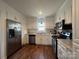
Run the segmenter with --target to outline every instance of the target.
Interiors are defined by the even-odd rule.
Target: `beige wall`
[[[28,24],[27,22],[28,26],[28,29],[37,29],[37,18],[27,18],[28,20]],[[47,17],[45,18],[46,28],[53,28],[54,26],[54,22],[55,20],[53,16],[49,17]]]
[[[0,59],[1,59],[1,36],[2,38],[1,32],[1,28],[0,31]],[[0,24],[0,29],[1,27],[1,23]],[[1,18],[0,20],[1,21]]]
[[[73,22],[72,20],[73,24],[73,59],[79,59],[79,0],[72,0],[72,18]]]
[[[26,36],[24,35],[28,32],[26,31],[27,29],[26,23],[27,25],[26,18],[24,16],[17,11],[11,7],[7,5],[7,4],[0,0],[0,45],[1,55],[0,53],[1,57],[0,59],[6,59],[6,18],[19,22],[22,24],[22,44],[26,43],[25,42],[23,38]],[[17,20],[16,21],[16,19],[17,19]],[[25,34],[25,32],[26,32],[26,33]]]
[[[72,0],[66,0],[59,9],[56,14],[56,22],[58,22],[62,20],[63,19],[65,19],[65,22],[68,23],[72,23]]]
[[[72,17],[73,29],[73,37],[75,42],[75,39],[79,39],[79,2],[78,4],[79,0],[72,0]]]
[[[78,4],[79,0],[75,0],[73,6],[74,4],[75,9],[74,7],[73,13],[73,17],[74,29],[74,37],[75,39],[79,39],[79,2]],[[74,14],[75,14],[75,15],[74,16]]]

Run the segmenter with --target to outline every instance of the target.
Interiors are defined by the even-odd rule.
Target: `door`
[[[29,44],[31,44],[35,45],[35,35],[29,35]]]

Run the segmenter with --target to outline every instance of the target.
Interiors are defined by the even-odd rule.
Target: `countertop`
[[[68,49],[72,51],[73,50],[72,45],[73,47],[72,40],[66,39],[56,39],[60,42],[63,43],[64,46]]]

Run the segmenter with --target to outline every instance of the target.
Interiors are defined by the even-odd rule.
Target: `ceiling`
[[[34,17],[44,16],[45,17],[49,16],[54,15],[59,8],[62,4],[64,1],[65,0],[4,0],[4,1],[17,10],[26,16],[27,16],[31,17],[29,16]],[[41,14],[40,15],[40,13],[41,13]]]

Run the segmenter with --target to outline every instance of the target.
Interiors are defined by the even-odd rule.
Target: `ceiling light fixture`
[[[39,11],[39,15],[42,15],[43,14],[42,11]]]

